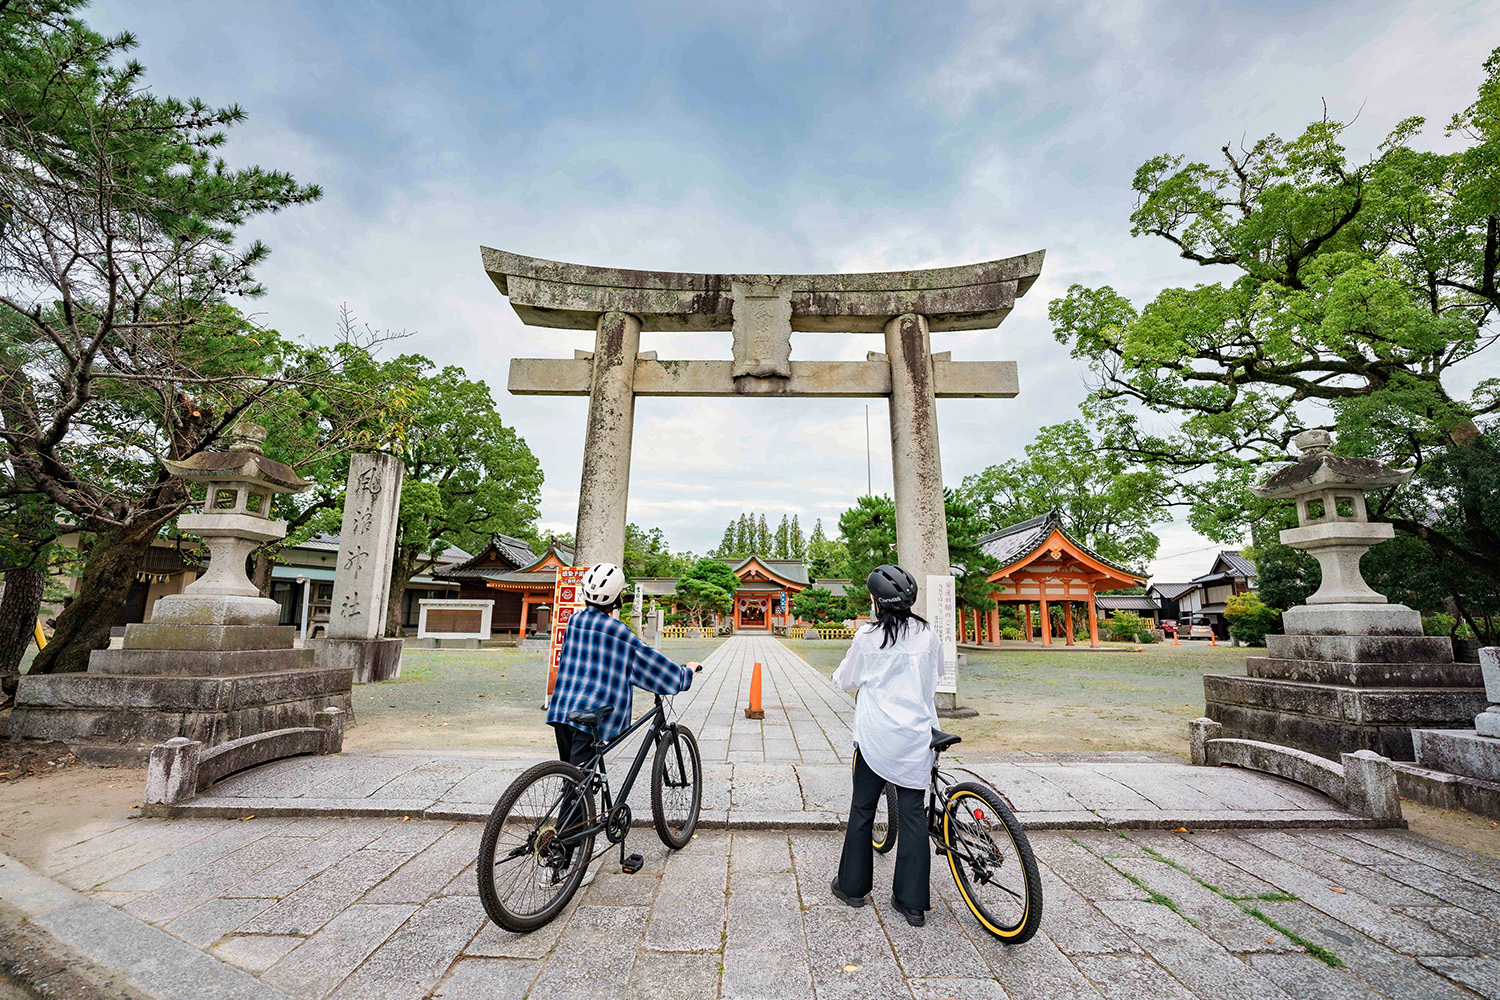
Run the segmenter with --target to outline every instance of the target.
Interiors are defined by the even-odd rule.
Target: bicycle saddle
[[[568,713],[565,720],[570,724],[581,729],[595,729],[614,712],[614,705],[603,705],[596,709],[590,710],[576,710]]]
[[[961,738],[959,735],[947,733],[934,728],[932,731],[932,739],[930,744],[930,748],[935,751],[940,752],[960,742]]]

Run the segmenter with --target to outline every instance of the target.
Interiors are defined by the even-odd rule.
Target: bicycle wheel
[[[896,845],[898,833],[897,814],[897,795],[895,787],[887,781],[883,793],[877,803],[873,829],[873,845],[876,852],[883,854],[890,852]]]
[[[556,916],[566,905],[576,891],[592,859],[594,835],[569,846],[559,842],[559,835],[593,826],[597,812],[593,795],[583,791],[585,777],[577,767],[561,761],[546,761],[527,770],[511,784],[493,810],[481,838],[477,870],[479,893],[486,913],[500,927],[520,934],[540,928]]]
[[[658,743],[652,770],[652,808],[654,825],[662,842],[670,848],[681,849],[690,842],[700,813],[702,772],[699,751],[694,735],[687,728],[675,726],[665,732]]]
[[[1042,911],[1042,893],[1038,869],[1026,835],[1008,806],[994,790],[982,784],[967,782],[949,787],[943,818],[943,842],[954,879],[970,911],[985,929],[1007,944],[1018,944],[1030,939],[1039,927]]]

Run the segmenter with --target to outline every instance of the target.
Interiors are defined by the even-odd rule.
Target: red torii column
[[[1050,646],[1052,638],[1051,633],[1049,606],[1044,595],[1040,600],[1039,605],[1039,609],[1041,620],[1041,644],[1045,646]],[[1045,594],[1045,585],[1042,593]]]

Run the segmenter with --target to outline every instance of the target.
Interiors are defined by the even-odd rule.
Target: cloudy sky
[[[1223,143],[1274,132],[1290,137],[1320,114],[1357,119],[1348,146],[1364,156],[1398,119],[1425,114],[1434,146],[1449,115],[1472,101],[1487,50],[1500,42],[1500,8],[1488,0],[1222,3],[1149,2],[861,4],[774,0],[621,4],[100,1],[87,15],[98,28],[136,32],[149,79],[160,92],[242,104],[251,117],[225,148],[230,161],[285,169],[326,189],[322,202],[253,223],[248,232],[274,249],[261,275],[271,293],[253,306],[266,325],[315,340],[332,337],[341,302],[374,327],[414,332],[402,346],[484,380],[544,465],[543,526],[573,529],[586,399],[509,396],[504,387],[510,357],[565,355],[592,344],[592,333],[524,328],[480,268],[479,245],[561,260],[626,267],[711,272],[828,272],[945,266],[1047,249],[1042,277],[998,330],[933,335],[957,359],[1016,359],[1023,393],[1015,399],[940,402],[943,472],[948,483],[1018,454],[1040,426],[1075,417],[1087,374],[1052,338],[1046,304],[1073,283],[1113,285],[1141,303],[1165,286],[1217,279],[1153,242],[1129,238],[1133,170],[1161,151],[1208,159]],[[832,522],[866,486],[865,406],[861,401],[643,399],[637,409],[630,519],[664,528],[673,547],[707,551],[740,510],[799,513],[803,525]],[[1179,580],[1206,571],[1215,547],[1182,525],[1165,524],[1154,577]],[[666,357],[729,358],[728,334],[644,335],[642,347]],[[795,334],[793,358],[862,358],[877,336]],[[891,488],[886,406],[869,405],[875,491]]]

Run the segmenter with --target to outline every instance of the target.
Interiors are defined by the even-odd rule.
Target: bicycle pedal
[[[625,858],[621,862],[621,867],[623,872],[629,874],[634,874],[640,871],[644,866],[644,859],[642,855],[638,854],[632,854]]]

